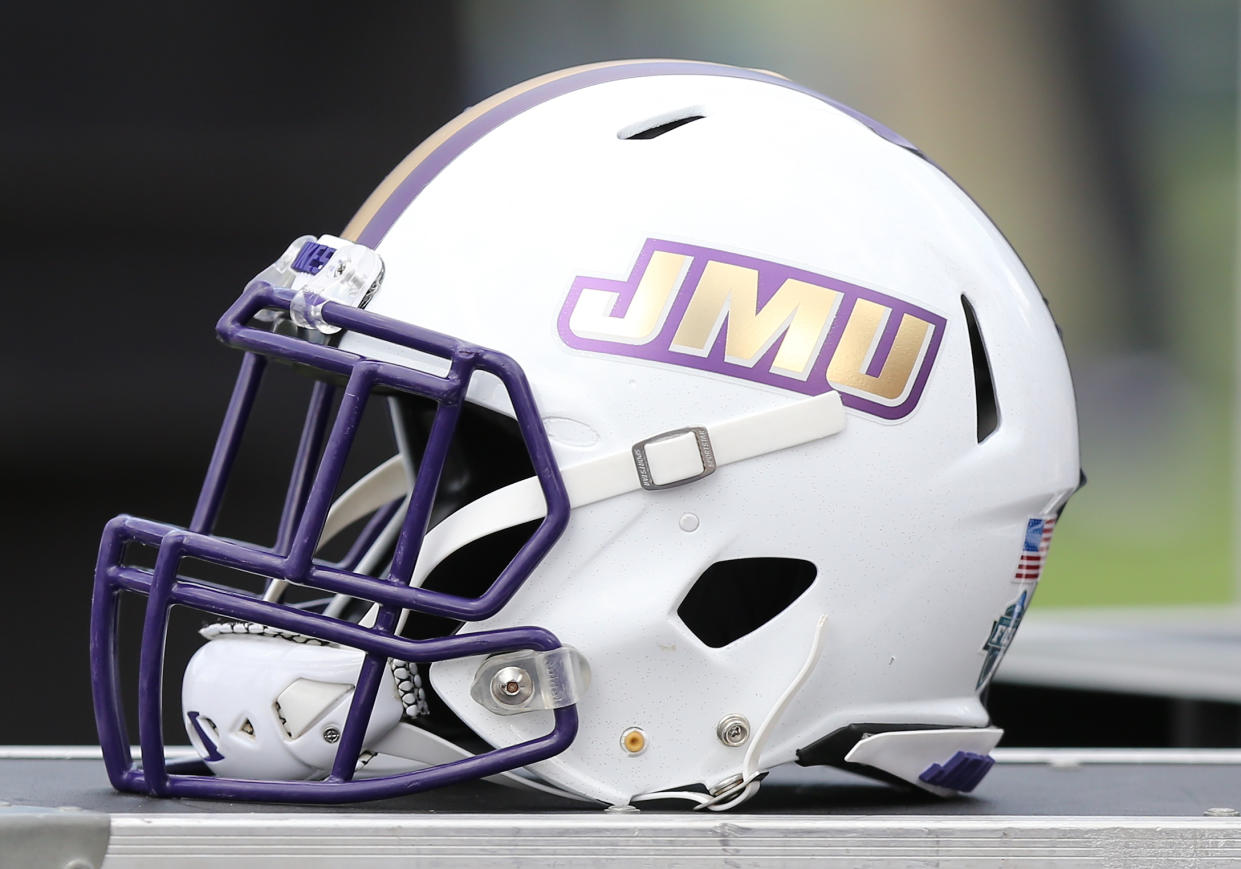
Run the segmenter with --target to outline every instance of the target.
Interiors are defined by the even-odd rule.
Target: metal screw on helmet
[[[511,706],[516,706],[525,703],[533,695],[533,682],[528,672],[520,667],[510,666],[499,670],[492,676],[491,689],[493,697],[500,703]]]
[[[322,737],[324,741],[330,744],[334,744],[340,740],[340,730],[333,726],[329,726],[322,731]]]
[[[717,725],[716,733],[719,740],[725,745],[731,747],[738,747],[743,745],[748,741],[750,733],[750,726],[748,721],[745,717],[734,714],[726,715]]]

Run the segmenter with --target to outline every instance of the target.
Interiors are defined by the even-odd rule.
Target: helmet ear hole
[[[709,648],[720,648],[757,630],[780,614],[810,587],[818,573],[815,564],[802,559],[771,557],[755,557],[715,562],[693,584],[676,612],[688,629]]]
[[[974,309],[966,296],[962,295],[961,302],[966,320],[970,344],[974,378],[974,387],[976,403],[977,440],[980,444],[999,427],[999,413],[992,374],[986,349]]]

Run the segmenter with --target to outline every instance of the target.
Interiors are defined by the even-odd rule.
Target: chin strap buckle
[[[713,447],[707,429],[701,426],[692,426],[662,433],[634,444],[632,448],[633,459],[642,488],[649,490],[659,490],[679,486],[707,477],[715,471],[717,466]]]

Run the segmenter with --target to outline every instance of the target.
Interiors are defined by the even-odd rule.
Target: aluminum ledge
[[[1241,860],[1241,829],[1233,818],[1012,818],[805,816],[597,815],[426,816],[269,814],[259,817],[114,815],[106,869],[151,869],[174,866],[195,869],[258,864],[275,869],[321,869],[358,866],[376,867],[553,866],[660,866],[664,867],[838,865],[996,867],[1090,866],[1161,867],[1185,864],[1210,865]]]
[[[0,867],[39,867],[43,869],[98,869],[102,866],[109,843],[110,823],[107,814],[84,811],[71,805],[54,808],[14,805],[3,802],[0,806]]]
[[[742,811],[716,815],[658,806],[638,812],[605,812],[549,795],[531,794],[483,783],[346,807],[271,806],[190,799],[159,800],[111,791],[96,747],[0,747],[0,798],[21,805],[80,806],[84,811],[56,812],[61,818],[92,815],[111,832],[102,869],[210,869],[255,866],[295,869],[371,867],[630,867],[905,866],[1004,867],[1115,866],[1120,867],[1241,866],[1241,814],[1209,815],[1211,809],[1241,810],[1241,750],[996,749],[996,765],[973,796],[950,801],[896,788],[828,768],[780,767]],[[11,840],[0,829],[0,867],[69,864],[12,864]]]

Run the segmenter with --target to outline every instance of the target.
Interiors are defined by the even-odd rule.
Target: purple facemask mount
[[[353,776],[387,659],[425,662],[522,650],[548,651],[562,645],[551,632],[532,625],[414,641],[394,633],[402,609],[469,622],[483,620],[499,612],[549,551],[567,526],[570,504],[528,382],[519,365],[504,354],[340,303],[326,302],[321,315],[332,325],[447,360],[450,370],[442,376],[250,325],[255,315],[264,310],[288,313],[295,292],[255,280],[220,321],[216,330],[223,341],[246,352],[191,522],[187,528],[121,515],[106,525],[97,562],[92,605],[91,654],[95,713],[107,772],[115,789],[160,796],[187,796],[280,802],[329,803],[392,797],[493,775],[555,756],[571,745],[579,726],[576,705],[555,709],[552,732],[536,739],[416,771],[355,781]],[[186,774],[167,760],[162,730],[163,651],[171,607],[176,604],[356,648],[365,653],[331,773],[322,781],[259,781]],[[409,586],[453,435],[473,373],[487,371],[504,384],[548,509],[545,518],[484,594],[474,599]],[[388,572],[380,579],[351,570],[397,505],[381,508],[342,563],[329,564],[313,556],[367,399],[375,386],[435,400],[437,408]],[[225,488],[269,356],[308,366],[348,378],[334,421],[328,429],[334,386],[315,383],[274,547],[265,547],[211,536]],[[178,575],[181,559],[191,558],[380,605],[372,628],[340,620],[239,590],[225,589]],[[140,650],[137,698],[141,763],[134,763],[123,712],[119,650],[119,602],[124,592],[148,596]],[[125,564],[126,545],[148,546],[158,551],[152,571]]]

